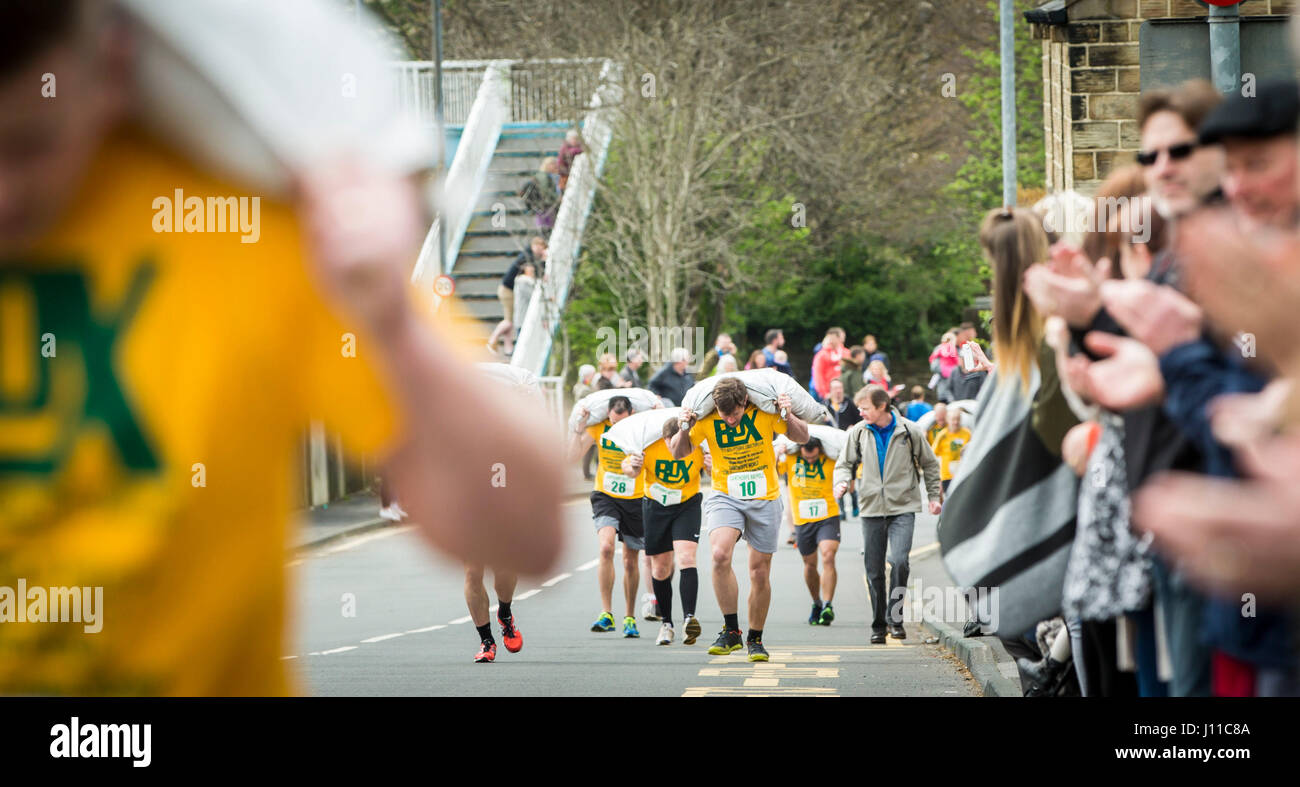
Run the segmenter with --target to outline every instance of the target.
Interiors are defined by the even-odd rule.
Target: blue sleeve
[[[1247,369],[1238,361],[1203,338],[1171,348],[1159,361],[1166,388],[1164,411],[1205,457],[1206,471],[1213,475],[1236,476],[1230,451],[1213,438],[1207,405],[1216,397],[1232,393],[1258,393],[1268,381]]]

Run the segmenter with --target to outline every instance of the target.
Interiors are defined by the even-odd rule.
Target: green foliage
[[[958,84],[958,96],[970,113],[970,133],[965,144],[968,157],[946,190],[975,221],[981,212],[1002,206],[1000,50],[996,36],[980,51],[963,50],[964,54],[973,61],[973,72]],[[1042,96],[1041,43],[1030,36],[1030,30],[1020,13],[1039,4],[1033,0],[1016,0],[1017,18],[1015,26],[1017,177],[1020,187],[1041,187],[1045,181],[1045,150],[1042,121]],[[996,13],[997,3],[990,0],[988,6]]]
[[[810,216],[807,227],[792,227],[794,198],[783,183],[774,189],[754,186],[752,211],[736,218],[743,226],[730,242],[742,272],[729,286],[707,283],[694,314],[709,328],[711,315],[721,312],[720,330],[731,333],[742,352],[742,365],[749,352],[760,347],[767,328],[782,327],[796,375],[806,380],[810,349],[831,325],[845,328],[850,345],[872,332],[895,364],[926,358],[944,330],[960,322],[976,297],[986,293],[990,272],[976,240],[977,224],[985,211],[1001,205],[1000,70],[996,26],[992,37],[979,50],[962,50],[971,67],[958,82],[958,96],[970,115],[964,138],[950,155],[964,162],[950,183],[934,194],[933,204],[914,205],[914,217],[943,213],[959,220],[936,225],[922,242],[910,245],[890,241],[857,225],[823,226]],[[618,303],[600,270],[612,251],[594,246],[585,250],[566,313],[571,373],[578,364],[594,360],[597,328],[616,325],[620,317],[644,326],[646,319],[643,305]],[[1019,185],[1024,189],[1043,186],[1045,153],[1042,124],[1041,47],[1018,12],[1037,5],[1034,0],[1017,0],[1017,152]],[[617,142],[607,170],[607,189],[617,181]],[[979,313],[983,329],[988,331],[988,311]],[[636,183],[620,183],[620,188],[636,188]],[[599,191],[595,211],[602,211]]]
[[[831,253],[817,256],[761,290],[732,296],[731,305],[736,313],[734,337],[742,333],[757,347],[766,328],[778,325],[784,329],[790,350],[811,346],[820,340],[825,329],[833,325],[845,328],[850,344],[858,343],[867,332],[875,335],[880,345],[895,357],[927,357],[941,332],[955,322],[963,309],[983,290],[977,265],[959,245],[931,243],[907,249],[893,246],[871,236],[847,240]]]

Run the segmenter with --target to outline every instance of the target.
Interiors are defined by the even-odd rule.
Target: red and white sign
[[[444,274],[436,277],[433,283],[433,289],[436,294],[441,297],[449,297],[454,293],[455,285],[455,281],[449,276]]]

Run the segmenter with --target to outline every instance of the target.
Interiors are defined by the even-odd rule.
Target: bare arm
[[[527,411],[511,394],[482,384],[482,378],[454,354],[450,345],[419,318],[410,298],[409,263],[424,231],[415,181],[364,167],[353,161],[340,161],[300,175],[297,195],[310,249],[312,271],[324,288],[368,334],[379,357],[377,364],[403,426],[387,462],[388,476],[399,498],[432,544],[460,559],[527,575],[541,575],[555,562],[562,548],[561,497],[564,477],[552,454],[562,438],[525,418]],[[354,221],[358,201],[370,205],[363,222]],[[507,472],[508,484],[492,483]]]
[[[401,412],[405,439],[388,464],[399,499],[433,544],[464,560],[529,575],[543,574],[558,556],[561,546],[560,498],[563,481],[558,464],[552,460],[557,438],[524,417],[518,402],[504,392],[478,383],[479,378],[454,357],[437,337],[410,315],[380,339],[390,388]],[[497,469],[504,469],[508,483],[491,483]]]
[[[787,436],[794,442],[800,444],[807,442],[809,438],[810,434],[807,424],[792,413],[787,413]]]
[[[693,452],[694,448],[689,435],[690,426],[694,424],[695,418],[694,413],[686,410],[681,420],[681,427],[678,431],[669,441],[668,445],[675,459],[684,459]]]

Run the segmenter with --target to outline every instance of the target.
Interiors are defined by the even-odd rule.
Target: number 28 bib
[[[628,497],[632,496],[635,489],[635,479],[627,476],[606,472],[603,477],[603,491],[611,496]]]

